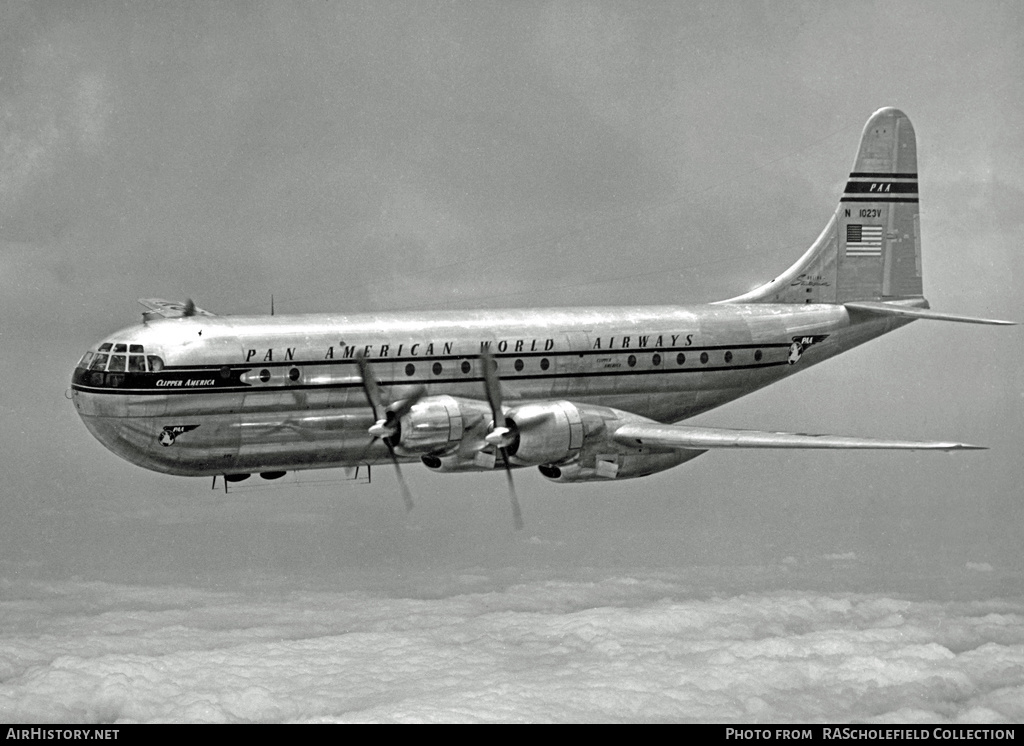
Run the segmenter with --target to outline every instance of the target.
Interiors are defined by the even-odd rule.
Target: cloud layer
[[[469,575],[450,578],[455,592],[433,599],[369,592],[226,593],[178,588],[142,588],[95,583],[5,584],[2,611],[5,631],[0,646],[0,720],[43,722],[516,721],[907,722],[1014,722],[1024,717],[1024,602],[1002,600],[938,603],[860,594],[836,595],[797,591],[719,596],[696,592],[678,577],[666,574],[591,580],[543,580],[490,589],[487,577]]]

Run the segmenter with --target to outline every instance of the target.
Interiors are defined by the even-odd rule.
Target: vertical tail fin
[[[916,136],[909,118],[897,108],[882,108],[870,117],[862,133],[859,151],[838,208],[814,244],[793,266],[774,280],[744,295],[722,302],[741,303],[837,303],[923,297],[917,170]]]

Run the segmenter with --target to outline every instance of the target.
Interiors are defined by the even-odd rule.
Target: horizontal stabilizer
[[[150,310],[142,313],[145,320],[150,320],[156,317],[173,318],[178,318],[198,315],[203,316],[214,316],[214,314],[196,306],[191,299],[183,303],[179,302],[174,302],[156,298],[138,299],[139,303]]]
[[[859,311],[875,315],[901,317],[913,319],[928,319],[967,323],[994,325],[1016,325],[1016,322],[1001,320],[987,319],[936,312],[926,309],[893,305],[881,302],[850,302],[843,304],[848,310]]]
[[[843,436],[783,433],[647,423],[636,423],[621,426],[613,435],[614,441],[631,446],[642,445],[673,449],[756,448],[835,449],[885,449],[908,450],[984,450],[985,447],[953,442],[927,442],[849,437]]]

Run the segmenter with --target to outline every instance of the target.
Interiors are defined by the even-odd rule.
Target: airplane
[[[969,450],[980,447],[964,443],[767,432],[688,425],[685,420],[748,394],[919,319],[1002,325],[1013,322],[933,312],[923,294],[916,135],[908,117],[896,108],[882,108],[868,118],[850,176],[836,210],[809,249],[785,273],[743,295],[705,305],[550,308],[405,313],[220,316],[186,303],[143,298],[143,321],[100,340],[82,358],[72,374],[72,400],[87,429],[106,447],[131,463],[162,473],[240,481],[254,474],[273,480],[290,471],[393,463],[406,507],[413,503],[399,464],[418,461],[433,472],[506,472],[516,529],[523,524],[511,474],[514,468],[535,467],[549,480],[564,483],[609,482],[651,475],[677,466],[713,449],[756,448]]]

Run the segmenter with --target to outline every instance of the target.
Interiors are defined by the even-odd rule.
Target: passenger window
[[[129,358],[129,366],[128,368],[129,372],[146,372],[145,357],[141,355],[131,355]]]
[[[104,343],[100,345],[99,350],[101,352],[108,352],[112,349],[112,344],[110,343]]]
[[[164,367],[164,361],[159,356],[147,356],[149,368],[151,372],[161,371]]]
[[[116,343],[113,350],[116,353],[127,353],[127,345],[123,343]]]
[[[105,370],[107,362],[109,356],[107,354],[99,353],[94,358],[90,366],[90,370],[98,370],[100,371]]]
[[[126,355],[118,355],[116,354],[111,356],[108,367],[108,371],[119,372],[125,371],[126,367]]]
[[[129,353],[144,353],[144,346],[137,344],[130,344],[129,347]]]

